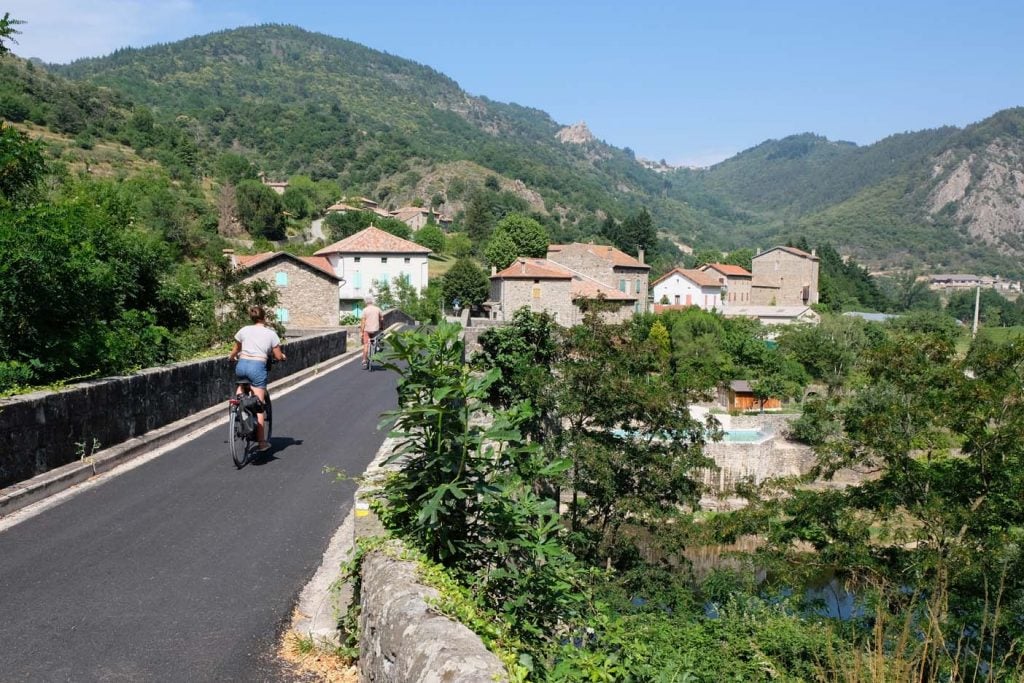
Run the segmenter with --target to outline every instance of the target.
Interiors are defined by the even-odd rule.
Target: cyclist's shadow
[[[270,440],[272,447],[268,450],[264,452],[257,452],[250,461],[249,465],[258,466],[268,464],[280,459],[276,455],[293,445],[302,445],[304,440],[287,437],[272,437]]]

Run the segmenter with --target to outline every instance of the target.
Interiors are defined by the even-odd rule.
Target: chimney
[[[645,250],[642,248],[638,248],[638,261],[642,264],[646,263],[645,262]]]
[[[234,249],[226,248],[222,250],[223,255],[228,262],[231,268],[234,269],[237,267],[237,261]]]
[[[491,277],[496,276],[497,272],[497,270],[496,266],[492,265],[491,268]]]
[[[524,260],[520,260],[521,269],[521,273],[524,274],[526,273],[526,261]]]
[[[817,249],[813,248],[811,250],[811,256],[816,256],[816,250]]]
[[[762,248],[758,247],[756,249],[756,255],[760,255],[762,250],[760,249]]]

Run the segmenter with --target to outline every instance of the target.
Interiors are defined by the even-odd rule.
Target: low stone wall
[[[363,683],[433,683],[440,681],[455,683],[487,683],[508,681],[507,672],[497,657],[486,648],[480,638],[465,626],[439,614],[427,604],[438,596],[437,591],[418,582],[416,563],[400,559],[401,544],[394,540],[390,548],[367,553],[361,563],[360,611],[360,672]],[[384,528],[368,506],[382,477],[396,466],[381,467],[381,463],[393,452],[397,439],[388,438],[364,475],[356,497],[354,532],[356,540],[381,534]]]
[[[232,366],[222,356],[143,370],[135,375],[102,379],[75,385],[55,392],[39,392],[0,400],[0,488],[22,481],[175,421],[224,401],[234,387]],[[288,361],[275,365],[271,373],[272,379],[286,376],[344,353],[346,348],[346,332],[332,332],[288,341],[285,347]]]
[[[360,670],[362,681],[369,683],[486,682],[507,681],[507,674],[497,657],[486,649],[478,636],[463,625],[438,614],[428,606],[427,601],[437,597],[437,591],[417,583],[416,566],[413,562],[398,560],[383,552],[372,552],[363,557],[362,568],[360,627]]]

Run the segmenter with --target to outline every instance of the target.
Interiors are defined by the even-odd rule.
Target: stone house
[[[433,218],[436,223],[436,217],[434,213],[431,209],[422,207],[406,206],[391,212],[392,217],[408,225],[413,232],[417,231],[429,223]]]
[[[277,319],[287,327],[302,328],[335,327],[339,323],[338,292],[340,280],[324,257],[298,257],[286,252],[269,252],[252,255],[236,255],[233,250],[227,249],[225,254],[234,269],[241,274],[243,283],[260,279],[271,283],[278,291],[278,303],[274,312]]]
[[[722,286],[722,301],[725,306],[736,304],[751,304],[752,273],[740,266],[716,263],[711,263],[703,266],[699,269],[716,278]]]
[[[492,271],[489,301],[484,303],[491,320],[502,322],[510,321],[515,312],[524,306],[535,312],[547,312],[561,325],[568,327],[580,323],[587,309],[594,301],[602,300],[608,310],[603,311],[602,316],[607,322],[621,322],[630,318],[636,309],[637,295],[624,293],[549,259],[521,257],[500,272]]]
[[[819,272],[819,260],[813,251],[808,253],[796,248],[780,246],[758,253],[752,260],[752,272],[751,303],[755,305],[772,306],[780,306],[811,305],[819,302],[818,282]]]
[[[721,309],[723,304],[722,284],[713,274],[694,269],[675,268],[651,283],[655,305],[663,304],[674,306],[696,306],[704,310],[712,310]]]
[[[549,245],[547,258],[591,280],[616,290],[622,294],[633,298],[635,305],[634,312],[644,312],[648,311],[649,276],[650,266],[644,263],[644,254],[641,250],[637,259],[612,246],[579,243]]]
[[[430,250],[414,242],[397,237],[371,225],[361,231],[317,251],[315,256],[325,258],[341,282],[337,294],[342,314],[352,313],[361,316],[365,298],[376,293],[378,285],[383,281],[391,284],[397,279],[404,279],[420,293],[428,286],[428,258]]]

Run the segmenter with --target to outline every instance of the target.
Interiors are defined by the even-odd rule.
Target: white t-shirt
[[[273,329],[262,325],[254,324],[241,328],[235,336],[235,340],[241,343],[241,357],[247,357],[253,359],[261,359],[265,360],[269,358],[273,348],[280,345],[280,338]]]

